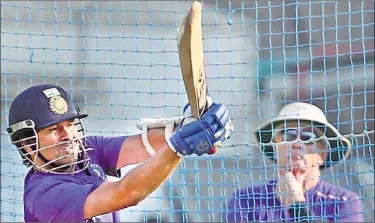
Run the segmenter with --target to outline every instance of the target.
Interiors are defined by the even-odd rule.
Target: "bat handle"
[[[207,94],[207,100],[203,109],[199,111],[199,119],[206,111],[207,113],[208,108],[212,105],[213,102],[211,97]],[[218,147],[213,147],[207,154],[211,155],[216,153],[218,149]]]
[[[206,98],[206,103],[204,105],[203,109],[200,109],[199,112],[198,118],[200,118],[209,108],[213,104],[213,100],[212,99],[209,95],[208,92]]]

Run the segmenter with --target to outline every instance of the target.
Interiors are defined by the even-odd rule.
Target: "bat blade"
[[[186,91],[193,115],[195,118],[199,118],[203,114],[206,109],[207,87],[204,63],[203,45],[202,36],[201,13],[202,7],[200,2],[195,1],[180,27],[179,30],[178,42],[180,65]]]

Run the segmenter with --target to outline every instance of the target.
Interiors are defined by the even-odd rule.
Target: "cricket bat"
[[[203,44],[202,35],[201,14],[202,6],[200,2],[194,1],[191,8],[179,28],[178,37],[178,44],[180,64],[182,74],[184,83],[192,113],[195,118],[199,119],[206,109],[207,87],[204,63]]]
[[[203,46],[202,33],[201,16],[202,6],[200,2],[194,1],[188,13],[179,28],[178,37],[178,44],[180,64],[183,79],[189,102],[194,118],[199,119],[206,110],[207,108],[207,96],[208,92],[207,87],[204,61]],[[208,154],[212,154],[216,153],[218,148],[214,147]]]

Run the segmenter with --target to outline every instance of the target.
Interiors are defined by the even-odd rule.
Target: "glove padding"
[[[144,118],[139,121],[138,121],[136,125],[138,129],[142,130],[142,135],[141,133],[142,141],[143,143],[147,152],[152,156],[156,154],[155,150],[153,148],[148,141],[147,134],[148,134],[148,130],[158,128],[165,128],[165,139],[168,143],[168,141],[170,137],[173,133],[175,126],[177,126],[181,125],[184,118],[183,116],[179,116],[170,118],[163,118],[159,116],[158,117],[150,118]]]
[[[178,155],[183,156],[188,155],[195,154],[199,156],[209,153],[214,147],[218,147],[223,142],[228,139],[233,131],[233,126],[231,122],[227,108],[221,104],[212,103],[212,104],[200,119],[191,122],[187,124],[184,119],[182,124],[169,139],[168,143],[171,149],[175,151]],[[186,119],[188,115],[188,109],[185,109],[184,116]]]

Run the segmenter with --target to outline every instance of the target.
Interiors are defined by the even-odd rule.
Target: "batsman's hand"
[[[189,106],[185,106],[184,111],[184,119],[181,124],[181,125],[171,136],[168,143],[171,149],[175,151],[178,155],[183,156],[195,154],[199,156],[206,154],[212,154],[214,148],[218,148],[223,142],[229,138],[233,131],[233,126],[230,119],[228,109],[222,104],[212,103],[212,99],[208,98],[208,109],[197,121],[192,115]]]

